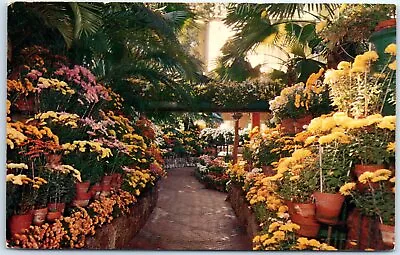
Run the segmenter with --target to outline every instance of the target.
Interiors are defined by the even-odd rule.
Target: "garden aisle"
[[[240,228],[238,221],[229,203],[225,201],[226,193],[205,189],[203,185],[197,181],[193,175],[193,168],[181,168],[179,169],[173,169],[168,171],[168,177],[162,181],[157,206],[145,226],[132,241],[129,249],[191,250],[250,250],[251,246],[244,229]]]

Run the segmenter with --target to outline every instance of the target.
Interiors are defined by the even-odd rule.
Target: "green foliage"
[[[322,169],[322,188],[323,192],[330,193],[337,193],[340,187],[350,180],[350,170],[352,167],[352,159],[353,158],[349,157],[350,152],[349,144],[339,144],[336,142],[333,144],[328,144],[324,146],[323,151],[321,155]]]
[[[354,138],[351,144],[350,151],[349,155],[354,158],[356,164],[380,164],[389,163],[392,154],[387,151],[388,143],[395,140],[394,135],[394,131],[390,131],[386,129],[379,128],[375,126],[369,127],[356,129],[351,132]]]

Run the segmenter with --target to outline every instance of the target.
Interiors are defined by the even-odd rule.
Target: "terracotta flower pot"
[[[315,204],[313,203],[295,203],[294,201],[293,206],[294,214],[297,214],[305,218],[314,219],[315,219]]]
[[[48,205],[47,206],[49,211],[58,211],[62,214],[64,213],[65,207],[65,203],[48,203]]]
[[[320,229],[320,224],[316,221],[307,221],[300,223],[295,223],[297,224],[301,227],[300,228],[297,232],[297,234],[304,237],[313,238],[317,237]]]
[[[383,224],[379,224],[379,228],[381,232],[382,238],[383,243],[388,246],[393,246],[394,244],[395,239],[395,235],[394,233],[395,227],[393,226]]]
[[[338,222],[338,218],[340,214],[343,203],[345,198],[341,195],[337,193],[337,194],[324,193],[318,192],[314,192],[313,196],[314,196],[315,200],[316,210],[316,219],[321,222],[327,224],[334,224]]]
[[[55,222],[57,218],[58,219],[61,218],[62,215],[61,212],[57,211],[50,211],[49,213],[48,211],[47,217],[47,221],[50,222]]]
[[[295,213],[294,208],[293,202],[289,200],[285,200],[284,202],[288,208],[288,214],[291,216]]]
[[[300,132],[304,130],[303,126],[308,125],[310,123],[313,118],[311,114],[308,114],[304,116],[296,119],[295,120],[294,124],[295,132],[296,133]]]
[[[46,206],[45,208],[37,209],[32,211],[33,217],[33,224],[37,226],[38,226],[42,225],[45,221],[47,213],[48,213],[48,209]]]
[[[77,195],[87,193],[88,189],[89,189],[90,183],[88,180],[87,182],[83,182],[77,183],[75,184],[76,192]]]
[[[26,213],[28,214],[18,215],[14,215],[10,217],[9,222],[9,227],[11,235],[20,234],[22,233],[29,228],[31,224],[33,219],[33,215],[30,213]]]

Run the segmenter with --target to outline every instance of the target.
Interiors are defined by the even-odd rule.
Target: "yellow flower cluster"
[[[116,201],[110,198],[106,197],[101,197],[100,200],[96,200],[88,206],[89,210],[92,210],[95,214],[92,218],[92,220],[93,224],[97,226],[101,226],[105,223],[110,223],[113,219],[112,213],[113,211],[113,207],[116,203]]]
[[[68,126],[72,128],[76,128],[78,127],[77,122],[80,118],[78,114],[63,113],[51,111],[46,111],[48,112],[40,113],[35,115],[34,118],[28,120],[27,122],[29,122],[36,119],[36,120],[40,120],[42,123],[40,124],[46,124],[42,122],[48,119],[57,124],[61,124],[65,126]]]
[[[134,195],[139,196],[141,192],[141,188],[142,190],[149,182],[151,186],[155,184],[154,183],[155,177],[151,175],[149,170],[135,170],[133,169],[128,172],[127,173],[127,177],[128,183],[134,190]]]
[[[352,182],[348,183],[346,183],[342,186],[341,186],[339,190],[340,194],[344,195],[342,196],[347,196],[351,194],[351,191],[355,189],[356,185],[356,183]]]
[[[396,44],[392,43],[390,44],[386,47],[384,52],[392,55],[393,56],[397,55],[396,54],[397,49],[396,48]]]
[[[122,134],[129,134],[134,132],[134,129],[131,124],[131,121],[123,116],[117,115],[115,115],[113,111],[108,111],[107,114],[103,113],[103,118],[108,119],[106,118],[110,119],[115,122],[118,126],[118,131]]]
[[[13,123],[9,123],[8,121],[7,126],[7,145],[11,148],[9,149],[14,149],[15,145],[20,146],[27,138],[23,133],[14,127]]]
[[[6,177],[6,182],[11,182],[16,185],[21,185],[28,184],[33,182],[33,180],[29,178],[25,175],[21,175],[8,174]]]
[[[6,182],[11,182],[16,185],[22,185],[31,183],[33,188],[38,189],[39,189],[41,185],[46,184],[47,184],[47,181],[44,179],[40,177],[34,177],[34,179],[32,179],[26,176],[21,174],[17,175],[12,174],[8,174],[6,177]]]
[[[348,115],[342,112],[337,112],[330,116],[326,115],[313,119],[308,126],[307,131],[313,134],[330,134],[337,133],[339,137],[343,138],[346,135],[343,132],[354,129],[370,126],[374,124],[379,128],[394,131],[396,127],[396,116],[383,116],[379,114],[370,115],[365,118],[358,119],[349,117]],[[347,140],[347,138],[344,139]]]
[[[112,193],[111,198],[117,203],[115,203],[121,211],[124,214],[129,212],[130,208],[129,206],[136,202],[137,202],[137,200],[133,195],[128,192],[123,190],[119,190],[118,193]]]
[[[325,243],[321,243],[318,241],[314,239],[309,239],[302,237],[301,237],[297,239],[297,245],[293,248],[296,250],[323,250],[330,251],[337,250],[336,248]]]
[[[230,177],[232,179],[241,182],[239,181],[243,181],[247,172],[245,170],[246,161],[240,161],[237,163],[232,165],[231,163],[228,164],[228,168],[226,172]]]
[[[390,170],[386,169],[381,169],[374,172],[370,172],[368,171],[360,175],[358,179],[359,182],[365,184],[368,182],[375,182],[384,181],[388,180],[392,173]]]
[[[14,123],[7,123],[7,143],[12,150],[17,144],[19,146],[26,140],[28,136],[37,139],[43,139],[45,136],[51,140],[56,144],[60,143],[59,142],[59,138],[51,131],[51,129],[45,126],[41,127],[41,129],[35,126],[27,124],[18,121]]]
[[[92,152],[96,152],[98,155],[97,159],[99,160],[113,155],[110,149],[108,148],[103,148],[101,143],[100,142],[88,141],[75,141],[71,144],[72,143],[66,143],[61,146],[65,150],[64,154],[67,154],[75,150],[79,150],[80,152],[84,152],[88,151]]]
[[[75,94],[75,91],[71,88],[70,88],[66,82],[57,80],[58,79],[49,79],[41,77],[40,77],[38,81],[38,86],[40,89],[47,88],[53,89],[57,91],[60,91],[63,95],[67,95],[67,94],[71,95]]]
[[[272,179],[260,173],[255,175],[250,180],[246,179],[245,184],[251,186],[249,190],[246,195],[246,199],[248,200],[251,205],[258,203],[264,203],[264,204],[268,210],[276,212],[278,218],[282,218],[286,217],[287,208],[284,204],[282,200],[277,195],[275,192],[277,188],[276,183],[274,183]],[[249,182],[250,181],[253,183],[249,184]]]
[[[24,163],[8,163],[6,167],[8,168],[6,169],[28,169],[28,166]]]
[[[304,162],[311,158],[315,158],[315,155],[310,150],[303,148],[297,150],[292,153],[291,157],[289,157],[281,158],[278,163],[276,168],[277,174],[278,177],[273,178],[275,179],[279,178],[278,179],[282,178],[284,173],[290,170],[294,175],[299,175],[300,171],[304,168]]]

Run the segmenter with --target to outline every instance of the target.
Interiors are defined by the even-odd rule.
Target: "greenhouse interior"
[[[7,68],[6,129],[5,240],[7,249],[136,250],[337,251],[393,251],[395,246],[396,54],[396,4],[286,3],[202,3],[112,2],[14,2],[7,5]]]

